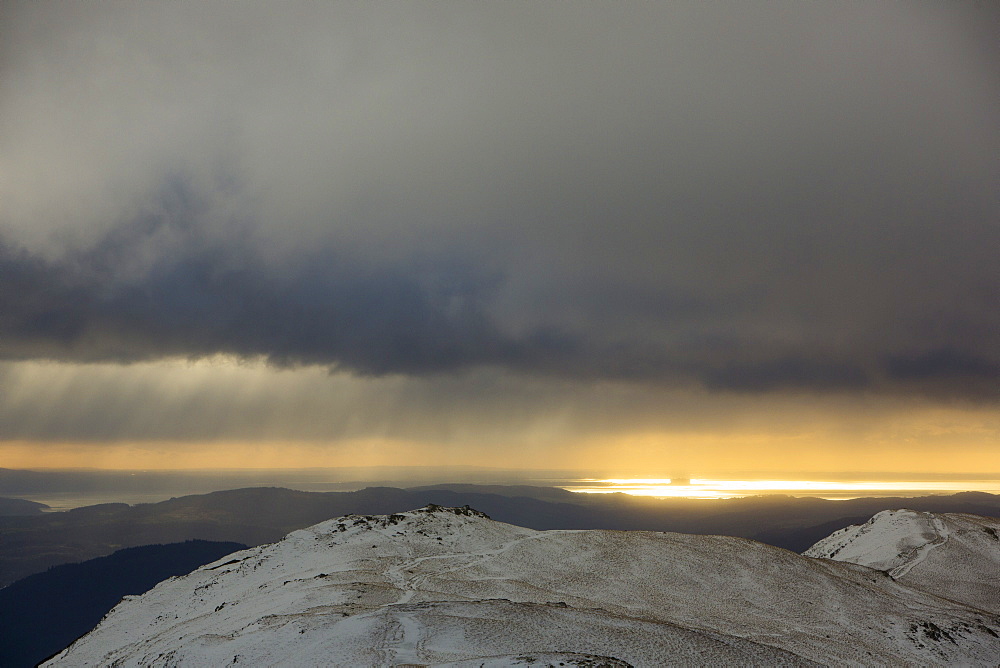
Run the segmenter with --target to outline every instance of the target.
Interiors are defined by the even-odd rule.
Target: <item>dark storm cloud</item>
[[[922,388],[930,394],[984,398],[996,400],[1000,395],[1000,360],[972,354],[966,351],[948,348],[939,348],[914,353],[889,356],[885,362],[885,368],[889,378],[916,388]]]
[[[842,365],[826,364],[821,361],[791,358],[771,360],[765,363],[753,365],[728,364],[720,370],[708,374],[707,385],[710,389],[744,391],[771,391],[779,389],[844,390],[864,389],[871,384],[868,373],[859,367],[846,364]]]
[[[27,2],[5,13],[0,91],[0,194],[7,205],[0,261],[0,353],[4,358],[127,361],[224,353],[287,365],[320,365],[367,374],[440,374],[484,366],[581,381],[612,379],[736,392],[895,392],[995,398],[1000,384],[1000,202],[1000,81],[993,9],[970,4],[932,5],[673,3],[622,6],[535,4],[290,5],[281,12],[256,4],[66,5]]]
[[[753,332],[698,338],[678,346],[616,328],[613,321],[591,331],[546,325],[514,335],[492,313],[506,280],[453,258],[413,259],[405,265],[371,266],[330,249],[315,249],[274,266],[258,254],[251,235],[223,242],[207,237],[198,225],[199,205],[175,182],[157,211],[110,231],[93,246],[54,260],[0,244],[0,334],[4,359],[132,362],[178,356],[195,358],[223,354],[265,359],[277,366],[320,365],[367,374],[433,374],[485,366],[506,367],[523,372],[589,380],[607,379],[669,384],[699,381],[712,390],[743,392],[864,390],[880,384],[947,389],[949,393],[989,396],[1000,376],[1000,363],[952,348],[915,354],[892,354],[865,366],[871,351],[860,347],[837,359],[819,347],[811,357],[787,357],[784,345],[763,345]],[[577,307],[620,318],[676,319],[675,328],[710,328],[713,317],[739,321],[741,302],[701,303],[668,295],[646,295],[606,288],[572,298]]]
[[[995,379],[1000,377],[1000,364],[981,358],[966,354],[960,351],[945,349],[938,349],[917,355],[890,357],[887,363],[888,371],[892,377],[904,380],[914,379],[925,380],[943,377],[962,379]]]
[[[197,226],[198,207],[176,185],[161,211],[113,229],[90,248],[51,261],[25,251],[0,245],[0,271],[5,278],[0,296],[0,330],[5,358],[129,362],[173,356],[199,357],[221,353],[264,358],[279,366],[311,364],[338,366],[363,373],[425,373],[505,361],[517,355],[518,343],[504,339],[482,307],[496,280],[460,263],[438,258],[434,264],[414,262],[406,266],[373,267],[334,250],[318,250],[298,256],[280,267],[268,266],[250,245],[235,239],[223,243],[206,237]],[[122,271],[144,255],[149,265],[129,271]],[[167,246],[161,257],[148,251]]]

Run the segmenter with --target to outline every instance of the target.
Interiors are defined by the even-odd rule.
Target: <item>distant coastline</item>
[[[577,472],[551,471],[460,470],[413,468],[353,469],[154,471],[123,471],[89,470],[60,471],[0,469],[0,497],[17,498],[47,504],[51,513],[105,503],[155,503],[175,497],[248,487],[279,487],[312,492],[345,492],[379,486],[404,488],[422,485],[452,483],[459,477],[472,484],[521,485],[556,488],[579,493],[619,493],[658,498],[720,499],[771,494],[841,500],[864,497],[911,497],[976,491],[1000,494],[1000,474],[967,474],[941,475],[911,474],[908,478],[895,474],[845,474],[786,477],[758,475],[668,478],[618,478],[582,475]]]

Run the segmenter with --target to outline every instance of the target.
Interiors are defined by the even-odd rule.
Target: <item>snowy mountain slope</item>
[[[953,513],[938,514],[902,509],[880,512],[864,524],[847,527],[818,542],[803,554],[808,556],[858,564],[885,571],[898,582],[1000,614],[1000,519]]]
[[[1000,617],[906,587],[877,570],[833,561],[812,559],[748,540],[716,536],[606,531],[535,531],[492,521],[473,510],[432,507],[391,516],[346,516],[291,533],[281,542],[236,553],[181,578],[165,581],[145,595],[123,601],[91,632],[46,666],[298,665],[530,665],[554,656],[598,655],[636,666],[727,664],[789,665],[830,664],[991,664],[1000,653]]]

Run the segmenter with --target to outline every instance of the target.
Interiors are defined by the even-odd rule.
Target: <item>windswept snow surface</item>
[[[291,533],[280,542],[237,553],[122,602],[91,632],[45,666],[360,666],[426,665],[443,666],[574,665],[643,666],[684,665],[923,665],[940,664],[993,665],[1000,654],[1000,617],[908,587],[874,569],[834,561],[813,559],[745,539],[665,533],[606,531],[535,531],[493,521],[471,509],[431,507],[390,516],[346,516]]]
[[[906,509],[879,512],[864,524],[847,527],[818,542],[805,552],[806,556],[859,564],[887,572],[893,578],[908,585],[1000,614],[1000,519],[953,513],[934,514]]]

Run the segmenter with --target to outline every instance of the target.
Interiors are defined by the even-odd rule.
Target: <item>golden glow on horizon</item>
[[[711,471],[714,480],[743,481],[731,490],[733,494],[815,490],[818,483],[798,484],[804,471],[814,480],[832,480],[829,485],[843,485],[832,472],[849,471],[852,462],[863,462],[867,471],[901,472],[900,461],[913,479],[939,479],[952,473],[963,479],[969,471],[1000,473],[1000,452],[987,453],[985,448],[951,449],[948,459],[906,456],[905,447],[873,452],[860,460],[852,448],[814,444],[811,456],[783,457],[785,444],[748,443],[742,438],[691,436],[685,439],[660,435],[658,450],[651,436],[632,445],[624,436],[610,441],[601,449],[594,440],[585,444],[529,441],[501,446],[491,443],[481,445],[372,437],[340,439],[327,442],[297,441],[156,441],[100,443],[17,441],[0,442],[0,468],[32,469],[98,468],[123,470],[260,469],[395,466],[466,466],[529,471],[546,470],[577,471],[584,476],[596,474],[591,491],[606,491],[609,484],[638,486],[632,493],[654,495],[647,489],[659,486],[661,496],[681,496],[669,479],[635,475],[642,471]],[[874,481],[878,489],[903,489],[898,484]],[[702,496],[706,487],[692,484],[689,496]],[[837,493],[866,490],[870,487],[836,487]],[[750,472],[762,472],[767,481],[746,479]]]
[[[607,472],[607,478],[645,477],[641,472],[710,471],[713,475],[740,478],[745,471],[766,471],[775,478],[792,477],[795,472],[839,472],[847,470],[900,471],[938,475],[973,471],[1000,472],[1000,449],[996,445],[1000,430],[1000,418],[983,410],[923,408],[919,411],[893,415],[881,423],[857,430],[847,429],[848,419],[839,414],[829,415],[813,429],[798,427],[782,432],[781,413],[770,414],[774,424],[770,430],[754,426],[724,430],[631,432],[599,435],[581,439],[575,460],[581,464],[576,468]]]
[[[552,448],[548,458],[532,457],[531,447],[506,449],[502,458],[446,445],[388,439],[371,438],[345,440],[332,443],[270,442],[210,442],[206,443],[158,442],[99,444],[16,442],[0,442],[0,468],[146,470],[278,469],[449,466],[453,465],[530,472],[548,468],[554,470],[601,471],[600,457],[569,458],[567,449]],[[619,476],[537,481],[536,485],[557,485],[574,493],[623,493],[640,497],[717,499],[776,494],[842,500],[864,496],[912,496],[977,491],[1000,494],[1000,475],[975,479],[963,471],[914,471],[912,480],[830,479],[814,468],[815,479],[773,467],[769,478],[751,479],[745,473],[726,478],[727,471],[713,470],[717,477],[682,479]],[[639,467],[624,455],[616,460],[622,472]],[[937,480],[920,480],[922,473]],[[941,478],[954,473],[956,481]],[[765,464],[765,459],[757,457],[756,464]],[[650,469],[664,469],[662,462]],[[523,464],[520,468],[511,465],[513,461]]]
[[[994,405],[936,404],[910,398],[769,395],[765,397],[658,390],[611,383],[569,388],[545,380],[531,379],[526,401],[521,379],[483,374],[453,380],[441,394],[431,380],[397,377],[363,378],[319,368],[273,369],[259,360],[245,361],[221,356],[193,361],[177,359],[128,365],[2,362],[0,370],[6,384],[0,407],[8,432],[22,439],[0,441],[0,468],[211,469],[364,466],[465,466],[502,469],[579,471],[582,476],[628,479],[694,472],[719,478],[835,479],[841,471],[902,472],[916,480],[975,471],[1000,472],[1000,414]],[[495,405],[481,389],[497,390]]]

